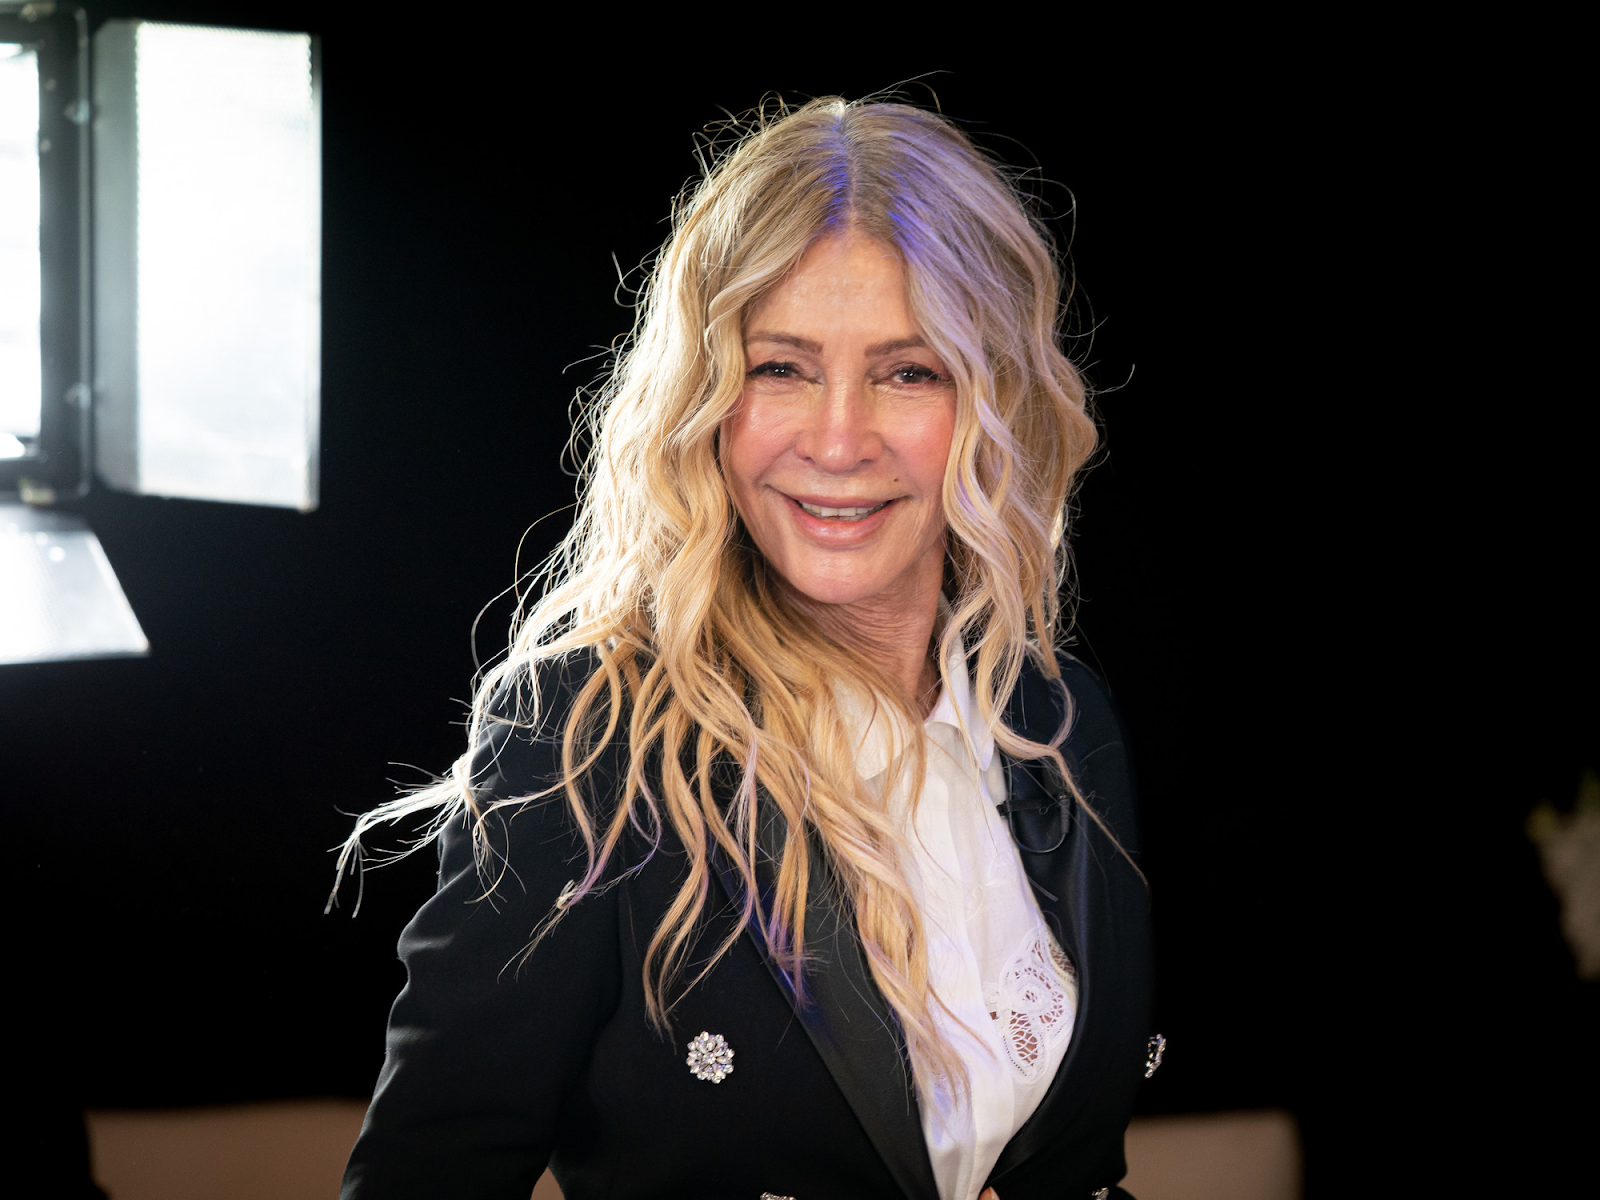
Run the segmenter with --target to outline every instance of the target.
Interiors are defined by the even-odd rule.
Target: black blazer
[[[745,936],[676,1004],[671,1037],[659,1037],[644,1020],[642,950],[684,876],[685,854],[670,832],[643,868],[574,906],[526,962],[520,961],[532,930],[581,867],[584,855],[564,797],[491,818],[491,837],[505,877],[486,899],[464,820],[453,821],[440,837],[438,889],[402,933],[398,948],[409,977],[390,1014],[385,1065],[344,1179],[343,1200],[525,1200],[548,1162],[568,1200],[633,1197],[938,1200],[902,1039],[868,971],[849,914],[818,869],[808,905],[809,995],[801,1008],[754,933]],[[989,1179],[1003,1200],[1087,1200],[1124,1176],[1123,1135],[1147,1060],[1149,964],[1146,890],[1136,872],[1100,829],[1062,800],[1062,789],[1034,766],[1008,762],[1007,814],[1043,913],[1079,971],[1079,1008],[1066,1056],[1040,1107],[1005,1148]],[[1076,713],[1064,751],[1079,786],[1130,854],[1137,854],[1133,783],[1124,735],[1108,692],[1083,664],[1064,654],[1059,661]],[[559,747],[499,723],[474,755],[474,778],[495,797],[523,797],[554,780]],[[1009,701],[1008,720],[1035,740],[1049,740],[1062,720],[1061,690],[1030,666]],[[732,926],[729,864],[719,861],[693,963],[702,965]],[[734,1051],[734,1071],[718,1084],[697,1078],[686,1064],[686,1043],[702,1031],[722,1035]],[[542,673],[539,685],[557,723],[580,681],[577,661]],[[622,751],[613,748],[593,779],[601,791],[618,777]],[[643,838],[630,834],[620,859],[634,865],[649,855]]]

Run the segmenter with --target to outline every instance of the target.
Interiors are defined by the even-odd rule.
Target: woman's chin
[[[889,528],[866,546],[849,550],[820,548],[798,537],[778,541],[767,559],[791,588],[816,604],[840,608],[855,608],[866,612],[880,607],[898,612],[903,619],[927,607],[932,612],[943,575],[944,535],[929,536],[924,529]]]
[[[814,603],[843,609],[863,605],[869,605],[880,596],[881,590],[869,588],[799,586],[795,589]]]
[[[816,604],[840,608],[862,607],[867,608],[882,604],[904,605],[904,572],[871,571],[838,573],[802,570],[782,572],[790,587]]]

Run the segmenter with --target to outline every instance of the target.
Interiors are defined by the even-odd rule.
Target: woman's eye
[[[918,364],[908,364],[895,368],[891,375],[892,381],[899,384],[915,384],[940,381],[940,375],[931,368]]]
[[[793,363],[783,362],[768,362],[759,365],[748,372],[749,377],[765,377],[779,379],[792,379],[798,377],[798,371]]]

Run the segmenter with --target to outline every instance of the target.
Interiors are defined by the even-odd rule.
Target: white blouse
[[[1074,1023],[1078,999],[1075,973],[1042,919],[1007,823],[995,806],[1005,799],[1005,776],[990,732],[978,725],[965,660],[957,651],[946,665],[947,685],[922,730],[928,741],[924,787],[908,837],[907,878],[925,920],[931,987],[945,1007],[934,1006],[934,1022],[967,1068],[971,1096],[959,1097],[946,1083],[918,1090],[921,1120],[941,1200],[976,1200],[1003,1147],[1038,1107],[1064,1057]],[[860,705],[841,695],[841,709],[856,729],[866,725],[857,759],[857,773],[869,783],[886,772],[895,743],[887,721],[868,718]],[[907,782],[900,782],[890,803],[907,814]]]

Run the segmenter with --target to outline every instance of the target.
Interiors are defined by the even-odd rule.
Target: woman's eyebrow
[[[866,351],[867,357],[877,357],[909,349],[926,348],[927,344],[924,338],[920,336],[914,336],[909,338],[887,341],[869,346]]]
[[[770,331],[754,331],[746,336],[745,341],[747,345],[758,342],[773,343],[790,346],[812,354],[822,353],[822,345],[812,340],[789,334]],[[909,349],[926,348],[927,344],[922,336],[886,341],[868,346],[865,353],[869,357],[877,357]]]
[[[746,345],[756,342],[773,343],[790,346],[812,354],[821,354],[822,348],[820,343],[794,335],[776,332],[756,331],[747,335],[745,339]]]

